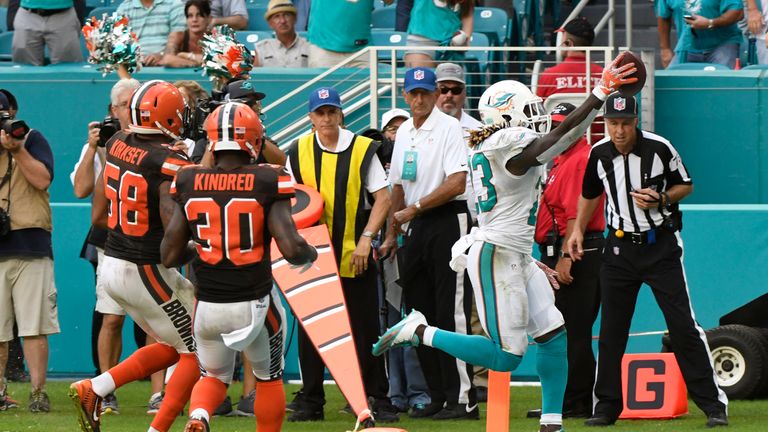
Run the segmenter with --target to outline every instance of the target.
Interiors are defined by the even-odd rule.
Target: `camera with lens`
[[[224,101],[212,99],[198,99],[194,109],[187,108],[184,112],[183,117],[183,130],[182,137],[186,139],[190,139],[196,142],[202,139],[207,139],[207,134],[205,130],[205,120],[211,112],[224,103]]]
[[[96,126],[100,129],[99,134],[99,138],[98,147],[105,147],[107,141],[121,129],[121,127],[118,119],[108,115]]]
[[[10,115],[6,112],[0,112],[0,128],[13,138],[18,139],[23,139],[30,129],[26,123],[22,120],[18,120],[12,119]]]

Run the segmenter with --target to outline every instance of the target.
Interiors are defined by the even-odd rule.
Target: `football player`
[[[264,131],[257,114],[245,104],[230,102],[217,108],[206,120],[206,128],[214,158],[214,167],[192,166],[180,170],[170,191],[178,201],[161,247],[163,265],[179,266],[197,253],[193,265],[197,277],[194,328],[198,357],[204,377],[194,386],[186,432],[209,431],[210,416],[224,399],[234,371],[236,351],[244,351],[250,360],[257,380],[254,410],[258,431],[275,432],[280,430],[285,413],[285,395],[282,382],[283,359],[284,313],[273,284],[270,246],[273,236],[286,261],[296,265],[311,263],[317,256],[316,250],[299,235],[291,217],[290,198],[294,196],[293,180],[283,167],[265,164],[251,164],[251,160],[257,160]]]
[[[393,346],[424,344],[441,350],[468,363],[499,371],[513,371],[520,363],[527,347],[529,334],[538,343],[537,368],[542,386],[541,432],[562,432],[562,405],[567,379],[567,351],[563,317],[554,305],[554,297],[548,278],[531,256],[538,202],[547,163],[578,140],[585,132],[608,96],[622,85],[638,80],[628,77],[636,71],[632,63],[620,67],[621,54],[604,70],[600,83],[585,102],[550,133],[551,120],[543,107],[541,98],[537,97],[524,85],[515,81],[502,81],[491,86],[481,96],[479,110],[486,127],[470,135],[468,155],[473,188],[477,197],[479,226],[453,246],[451,266],[457,272],[467,269],[473,286],[479,317],[488,337],[452,333],[428,325],[423,315],[415,310],[385,333],[374,347],[374,354],[380,354]]]
[[[160,247],[165,227],[170,221],[174,205],[168,189],[176,173],[182,166],[191,164],[185,156],[170,149],[182,129],[182,116],[185,106],[181,93],[171,83],[155,80],[144,84],[133,93],[129,103],[131,121],[128,131],[118,132],[106,145],[106,160],[102,175],[95,186],[92,210],[93,225],[106,227],[109,231],[103,263],[99,266],[98,283],[146,332],[159,342],[139,349],[121,363],[95,378],[78,381],[70,386],[69,395],[77,406],[80,426],[84,432],[100,431],[100,406],[102,398],[121,386],[178,363],[168,384],[162,405],[152,422],[149,431],[167,431],[189,398],[193,386],[200,376],[191,327],[191,312],[194,301],[193,286],[175,269],[161,265]]]

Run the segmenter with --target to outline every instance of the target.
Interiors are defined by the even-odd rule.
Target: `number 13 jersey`
[[[506,162],[520,154],[539,135],[525,128],[507,128],[496,132],[477,146],[468,148],[468,156],[471,179],[477,202],[478,221],[480,230],[485,236],[486,241],[499,246],[506,247],[527,255],[532,251],[539,198],[546,171],[544,166],[531,167],[523,176],[512,175],[506,168]]]
[[[160,253],[160,246],[164,233],[160,212],[158,188],[162,182],[172,181],[177,171],[183,166],[191,164],[184,154],[177,153],[170,148],[171,139],[156,135],[150,136],[149,139],[120,131],[106,144],[106,160],[104,170],[104,185],[106,197],[109,201],[107,226],[110,230],[105,248],[106,255],[138,264],[157,264],[161,262]]]
[[[264,164],[245,166],[232,170],[194,166],[180,170],[171,186],[171,192],[183,211],[199,256],[192,262],[197,279],[197,298],[204,302],[225,303],[256,300],[270,293],[272,282],[270,251],[271,236],[267,226],[268,215],[272,205],[275,201],[294,198],[294,185],[289,174],[280,166]]]

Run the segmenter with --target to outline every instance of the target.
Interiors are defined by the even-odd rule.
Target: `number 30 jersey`
[[[175,174],[183,166],[191,164],[185,155],[175,152],[169,146],[172,140],[157,135],[147,138],[120,131],[106,144],[106,161],[104,169],[104,185],[106,197],[109,201],[107,226],[110,230],[105,248],[106,255],[138,264],[157,264],[161,262],[160,247],[164,232],[160,216],[158,188],[161,183],[173,180]]]
[[[531,167],[523,176],[515,176],[506,170],[506,162],[521,153],[538,135],[526,128],[507,128],[496,132],[477,146],[468,149],[470,174],[477,203],[479,227],[488,242],[511,249],[524,254],[530,254],[533,246],[536,219],[539,199],[546,171],[544,166]]]
[[[271,237],[267,225],[268,215],[273,203],[279,200],[290,199],[295,196],[293,180],[282,166],[263,164],[245,166],[232,170],[192,166],[180,170],[171,188],[171,192],[183,211],[199,256],[192,263],[197,279],[197,298],[202,301],[217,303],[226,303],[255,300],[269,294],[273,283],[272,278],[270,252]]]

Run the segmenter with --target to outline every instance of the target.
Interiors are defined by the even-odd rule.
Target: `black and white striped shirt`
[[[647,210],[641,209],[636,206],[629,192],[644,188],[650,188],[658,192],[665,191],[676,184],[692,184],[691,179],[678,153],[668,140],[658,135],[649,132],[638,130],[636,143],[632,151],[627,155],[622,155],[609,138],[605,138],[594,145],[590,153],[583,183],[582,196],[587,199],[598,198],[605,190],[606,196],[606,221],[609,227],[630,232],[643,232],[660,226],[665,216],[669,215],[669,211],[653,209]]]

